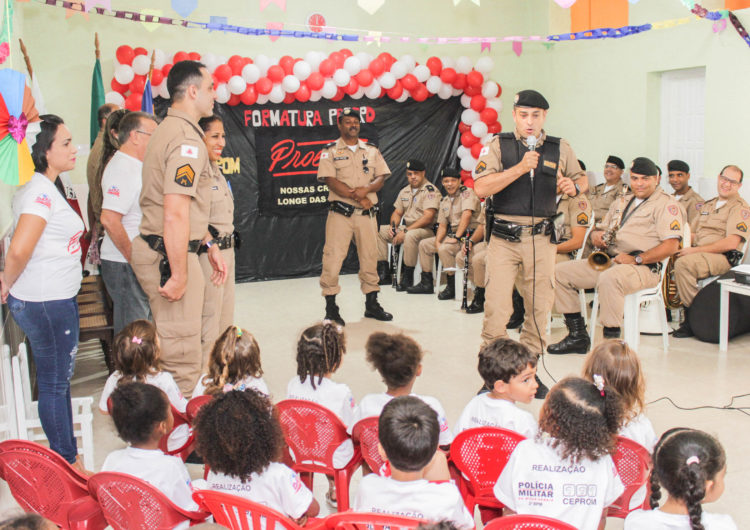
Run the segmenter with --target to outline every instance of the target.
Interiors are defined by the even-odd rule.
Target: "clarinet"
[[[391,261],[391,265],[392,287],[395,288],[397,287],[397,275],[398,259],[398,255],[397,246],[392,242],[391,249],[391,255],[390,257]],[[396,229],[396,224],[391,222],[391,227],[393,231],[395,239]]]
[[[465,234],[462,239],[466,249],[466,253],[464,262],[463,273],[463,286],[462,301],[460,309],[465,311],[468,306],[467,302],[468,292],[468,281],[469,269],[470,251],[471,243],[470,238],[472,233],[467,229]]]

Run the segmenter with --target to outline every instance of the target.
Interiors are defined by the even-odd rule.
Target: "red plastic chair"
[[[649,487],[649,478],[652,467],[651,456],[646,448],[627,438],[618,435],[616,451],[613,457],[614,463],[626,491],[608,508],[607,517],[625,518],[632,510],[640,509],[650,510],[649,498],[650,494]],[[633,496],[640,491],[645,495],[644,500]]]
[[[554,519],[542,516],[534,515],[523,515],[518,514],[510,516],[502,517],[494,519],[485,526],[483,530],[576,530],[576,528],[564,522]]]
[[[0,472],[7,483],[12,495],[24,511],[38,513],[63,528],[86,530],[106,528],[107,524],[95,500],[89,495],[87,483],[88,477],[80,473],[58,454],[48,448],[33,442],[21,440],[8,440],[0,443]]]
[[[349,486],[351,476],[361,464],[362,458],[359,448],[355,447],[353,457],[343,469],[336,469],[333,465],[333,456],[336,449],[349,438],[343,423],[332,411],[313,402],[302,400],[283,400],[276,405],[285,440],[294,458],[292,468],[297,471],[308,488],[312,490],[313,479],[312,474],[316,472],[323,473],[334,478],[337,501],[337,511],[347,511],[350,505]]]
[[[198,413],[203,406],[208,403],[214,398],[210,395],[201,395],[191,398],[187,403],[185,415],[189,424],[193,425],[195,419]]]
[[[287,516],[271,508],[238,496],[210,490],[198,490],[193,493],[193,498],[198,505],[212,514],[216,523],[225,526],[231,530],[257,530],[268,529],[301,530],[322,529],[324,520],[310,520],[303,528]]]
[[[378,450],[379,439],[378,436],[378,416],[363,418],[353,426],[352,433],[352,438],[355,444],[358,444],[363,458],[372,471],[378,474],[385,463]]]
[[[476,505],[497,510],[503,508],[503,504],[498,501],[493,492],[494,486],[514,449],[525,437],[511,430],[493,427],[479,427],[465,430],[458,434],[451,443],[450,460],[462,473],[459,485],[465,505],[472,515]]]
[[[89,491],[99,504],[106,520],[114,530],[168,530],[186,521],[193,525],[205,521],[209,514],[201,511],[188,511],[177,506],[159,490],[142,479],[122,473],[110,472],[101,472],[89,478]]]
[[[333,514],[324,519],[326,530],[411,530],[416,528],[421,524],[427,523],[428,521],[412,518],[371,513],[346,512],[342,513]]]

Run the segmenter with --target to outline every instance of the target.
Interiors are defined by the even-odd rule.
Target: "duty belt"
[[[140,237],[147,243],[150,248],[159,253],[165,256],[167,255],[163,237],[155,235],[148,235],[140,234]],[[201,245],[201,240],[189,240],[187,250],[188,252],[197,253]]]
[[[551,224],[549,220],[545,219],[534,225],[523,225],[510,222],[499,218],[495,218],[492,223],[492,227],[491,231],[493,235],[512,242],[516,242],[520,241],[520,237],[525,234],[535,235],[540,234],[548,235]]]
[[[377,205],[373,206],[369,209],[365,210],[345,202],[336,200],[332,200],[329,205],[329,210],[333,212],[338,213],[347,217],[350,217],[356,213],[357,214],[373,216],[379,211],[379,207]]]

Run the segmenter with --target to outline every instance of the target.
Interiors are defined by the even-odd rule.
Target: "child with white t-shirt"
[[[173,419],[169,402],[165,393],[154,385],[135,382],[118,386],[111,394],[112,406],[112,417],[120,438],[129,443],[129,447],[111,452],[104,461],[102,471],[120,472],[135,476],[151,484],[161,491],[178,506],[187,510],[197,510],[198,506],[192,499],[191,481],[187,469],[180,458],[164,454],[159,448],[159,440],[172,429]]]
[[[206,481],[209,489],[239,496],[272,508],[302,524],[319,513],[319,506],[312,493],[301,481],[297,473],[279,461],[284,443],[281,427],[273,412],[273,406],[266,395],[254,389],[237,390],[219,394],[212,400],[201,408],[195,420],[196,450],[210,468]]]
[[[493,491],[498,500],[510,511],[522,514],[541,515],[561,520],[581,530],[596,530],[606,517],[606,508],[622,494],[624,489],[611,456],[615,450],[617,432],[622,422],[623,410],[621,399],[615,391],[601,384],[597,386],[581,378],[569,377],[557,383],[548,394],[540,412],[539,431],[535,439],[524,440],[518,444],[498,479]]]
[[[538,386],[535,378],[538,355],[520,343],[506,338],[499,338],[483,346],[479,353],[478,370],[489,392],[479,394],[472,399],[464,409],[454,429],[458,433],[470,428],[483,427],[498,427],[514,431],[528,438],[533,438],[537,431],[537,423],[532,414],[519,408],[514,404],[518,401],[528,404],[534,399]]]
[[[451,481],[431,482],[425,478],[425,469],[439,453],[438,446],[440,428],[437,415],[433,408],[417,397],[408,395],[394,398],[387,403],[380,414],[378,424],[379,447],[380,455],[390,463],[391,477],[384,477],[373,473],[363,476],[352,506],[355,511],[410,517],[430,521],[450,520],[459,528],[469,529],[474,528],[474,521],[464,504],[459,490]]]
[[[346,351],[345,337],[343,327],[330,320],[324,320],[323,322],[309,327],[302,332],[297,345],[297,375],[288,382],[286,398],[315,402],[333,412],[347,428],[352,425],[355,402],[351,391],[347,384],[334,382],[330,377],[340,366]],[[351,439],[347,439],[334,451],[333,464],[336,469],[344,468],[354,456],[354,448]],[[336,495],[333,477],[329,477],[329,490],[325,497],[329,505],[336,507]]]
[[[737,526],[729,515],[708,513],[702,510],[702,504],[715,501],[723,494],[726,469],[726,456],[723,448],[717,439],[702,431],[684,428],[675,428],[665,432],[655,446],[651,476],[651,494],[650,503],[652,510],[638,510],[630,513],[625,520],[624,530],[654,530],[736,530]],[[659,506],[662,487],[667,491],[667,499],[663,505]]]
[[[632,440],[646,448],[651,454],[656,443],[657,438],[650,420],[644,415],[645,401],[645,381],[638,354],[623,341],[610,339],[600,342],[588,355],[583,366],[583,377],[588,380],[594,382],[595,377],[600,376],[607,387],[614,388],[621,396],[625,410],[625,419],[618,434]]]
[[[246,330],[235,326],[229,326],[217,340],[213,347],[210,355],[207,374],[200,377],[192,395],[194,397],[202,395],[215,395],[233,390],[244,390],[248,388],[253,388],[264,394],[269,395],[268,387],[262,378],[263,372],[261,365],[259,346],[254,336]]]

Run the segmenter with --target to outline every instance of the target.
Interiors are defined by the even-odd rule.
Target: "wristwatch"
[[[580,196],[581,191],[577,183],[574,183],[574,186],[576,190],[576,194],[575,196],[576,198],[579,194]]]
[[[635,259],[635,263],[638,265],[642,265],[643,263],[643,259],[641,255],[639,254],[640,255],[636,255],[634,259]]]

